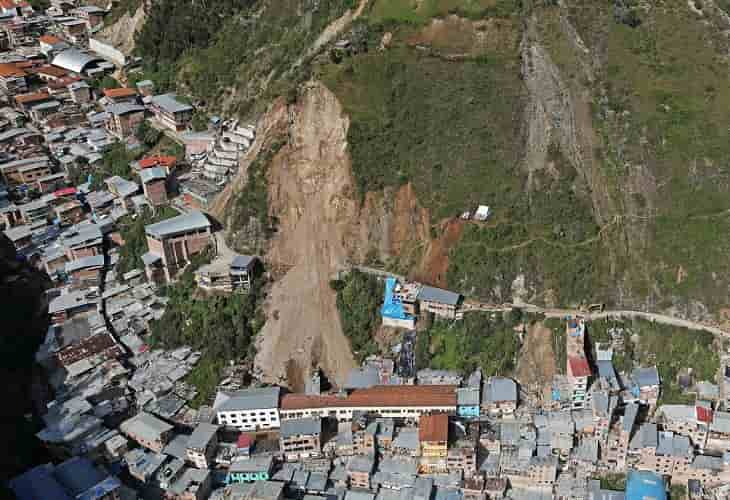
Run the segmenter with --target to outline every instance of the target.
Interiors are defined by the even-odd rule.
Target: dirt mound
[[[269,167],[269,199],[271,215],[279,219],[278,231],[271,241],[266,261],[284,263],[292,267],[274,284],[268,298],[268,320],[259,336],[258,352],[255,363],[264,380],[298,385],[308,377],[309,369],[315,365],[321,366],[328,378],[336,383],[343,383],[348,372],[355,364],[348,340],[342,332],[336,305],[336,296],[328,283],[347,262],[346,238],[357,212],[349,157],[346,151],[346,141],[349,122],[335,96],[321,84],[311,83],[303,91],[300,101],[289,109],[289,142],[274,158]]]
[[[519,360],[517,372],[517,378],[528,393],[540,397],[549,397],[553,378],[556,373],[556,360],[553,346],[552,331],[541,322],[536,322],[528,327],[524,340]]]
[[[436,286],[443,287],[447,286],[446,276],[449,264],[449,254],[451,250],[458,242],[461,238],[464,229],[465,221],[458,219],[453,219],[445,222],[442,226],[441,236],[431,240],[427,247],[427,250],[414,277],[416,280],[425,282]]]

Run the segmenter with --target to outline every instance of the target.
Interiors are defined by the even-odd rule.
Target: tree
[[[151,126],[147,120],[143,120],[140,124],[135,132],[135,137],[147,147],[150,148],[154,147],[159,141],[163,133]]]

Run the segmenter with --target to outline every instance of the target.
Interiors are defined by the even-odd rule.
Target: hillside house
[[[503,377],[491,377],[485,385],[483,393],[482,407],[487,414],[494,416],[512,415],[517,408],[518,398],[518,394],[517,385],[514,380]]]
[[[151,206],[158,206],[167,203],[168,199],[167,192],[167,173],[164,168],[157,166],[156,167],[146,168],[142,169],[139,174],[142,184],[145,197]]]
[[[446,461],[448,450],[448,433],[449,422],[448,415],[444,414],[436,414],[434,415],[425,415],[419,418],[419,440],[421,452],[420,470],[424,473],[441,473],[446,472]]]
[[[27,79],[28,75],[24,70],[19,68],[15,65],[10,63],[0,63],[0,89],[4,90],[9,95],[22,94],[28,92]]]
[[[129,103],[121,103],[107,105],[105,109],[108,116],[105,124],[106,130],[117,137],[123,139],[134,134],[144,119],[145,108],[140,105]]]
[[[192,106],[178,101],[174,93],[169,93],[151,97],[151,109],[157,121],[163,126],[174,131],[180,131],[185,130],[191,121],[193,114],[193,110]]]
[[[171,218],[146,227],[148,252],[142,256],[148,277],[152,281],[156,281],[160,277],[160,270],[165,281],[171,281],[178,271],[189,262],[191,257],[205,251],[211,242],[211,224],[205,215],[200,212],[193,212]]]
[[[322,422],[320,418],[311,418],[290,419],[281,422],[279,444],[280,450],[287,461],[299,461],[304,459],[320,457],[321,453]]]
[[[421,312],[430,312],[439,317],[450,319],[460,319],[461,315],[458,310],[462,301],[461,295],[450,291],[428,286],[423,286],[418,293],[418,299]]]
[[[148,413],[141,412],[133,417],[121,423],[119,428],[121,432],[144,447],[159,453],[171,438],[173,430],[172,426]]]
[[[110,103],[117,104],[127,103],[128,104],[137,104],[138,100],[138,96],[137,91],[133,88],[123,87],[121,88],[109,88],[103,90],[103,95]]]
[[[217,434],[218,426],[206,423],[199,423],[189,438],[187,443],[186,454],[187,460],[194,464],[198,469],[206,469],[211,466],[218,442]]]
[[[218,392],[213,408],[216,413],[218,424],[244,431],[249,431],[261,429],[275,429],[280,427],[279,412],[279,387],[241,390],[233,392]]]

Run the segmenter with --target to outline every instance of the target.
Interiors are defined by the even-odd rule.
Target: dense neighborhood
[[[50,395],[37,436],[53,459],[13,478],[8,485],[19,499],[339,500],[664,499],[679,488],[690,498],[730,499],[730,365],[724,365],[721,380],[685,384],[695,401],[687,404],[662,404],[663,381],[656,365],[649,361],[625,374],[614,362],[622,342],[598,343],[594,352],[586,337],[591,324],[578,314],[561,318],[565,367],[552,379],[548,393],[537,396],[515,377],[416,366],[413,339],[423,323],[434,319],[458,322],[475,309],[461,294],[383,272],[377,276],[384,295],[378,313],[382,324],[397,331],[403,340],[391,355],[370,355],[337,387],[315,366],[301,393],[262,383],[231,362],[209,396],[189,378],[206,354],[198,346],[182,345],[171,348],[153,338],[152,327],[171,305],[170,288],[191,272],[196,294],[254,295],[268,271],[261,256],[239,254],[228,248],[219,225],[208,213],[213,201],[237,172],[239,162],[257,139],[257,124],[213,116],[194,127],[195,108],[186,97],[156,91],[155,82],[145,79],[126,86],[114,79],[139,63],[96,37],[107,11],[67,0],[53,0],[44,13],[22,0],[0,0],[0,225],[19,259],[47,273],[54,285],[46,293],[49,328],[35,359],[47,375]],[[461,218],[482,222],[490,217],[489,207],[481,205]],[[142,251],[133,253],[129,227],[147,220],[137,239]]]

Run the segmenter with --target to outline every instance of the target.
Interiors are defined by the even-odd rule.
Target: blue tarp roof
[[[385,294],[384,303],[381,309],[381,316],[396,319],[412,319],[412,316],[404,312],[402,303],[398,299],[394,297],[393,293],[396,285],[396,278],[386,278],[385,287]]]

